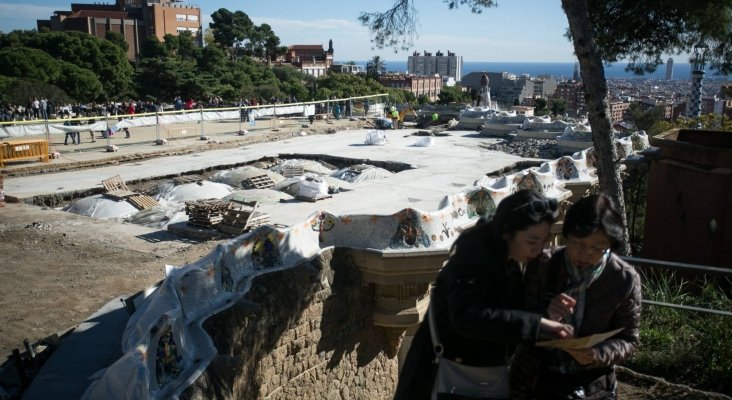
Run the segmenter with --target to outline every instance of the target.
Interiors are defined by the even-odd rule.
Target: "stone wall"
[[[196,399],[384,399],[392,397],[398,374],[397,350],[404,330],[376,327],[371,322],[374,305],[373,285],[365,285],[347,249],[327,251],[313,261],[293,268],[260,276],[253,282],[251,290],[234,306],[210,318],[204,325],[219,352],[202,376],[182,394],[181,398]]]

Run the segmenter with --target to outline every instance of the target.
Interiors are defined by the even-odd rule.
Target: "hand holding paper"
[[[619,328],[617,329],[606,333],[594,334],[589,336],[569,339],[562,339],[537,342],[535,346],[562,349],[585,349],[590,348],[599,343],[615,335],[623,330],[625,328]]]

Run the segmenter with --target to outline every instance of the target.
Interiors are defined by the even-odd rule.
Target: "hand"
[[[564,339],[572,338],[574,333],[574,328],[570,325],[550,320],[551,319],[542,318],[540,322],[540,331],[543,333],[547,333],[557,337],[557,338]]]
[[[588,348],[584,349],[562,349],[569,354],[581,365],[586,365],[590,364],[594,362],[596,357],[596,352],[594,348]]]
[[[550,319],[556,321],[562,321],[566,320],[566,318],[574,313],[574,307],[576,304],[576,300],[568,295],[563,293],[559,293],[553,297],[548,308],[547,313]]]

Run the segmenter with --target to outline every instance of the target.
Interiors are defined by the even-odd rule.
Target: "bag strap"
[[[435,319],[435,314],[433,310],[433,304],[431,299],[428,309],[428,319],[430,331],[431,339],[433,346],[434,351],[437,356],[441,356],[444,350],[442,344],[440,343]]]

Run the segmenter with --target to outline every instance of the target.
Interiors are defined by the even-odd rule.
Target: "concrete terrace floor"
[[[101,180],[119,174],[125,181],[140,181],[210,169],[222,165],[235,165],[287,153],[291,154],[328,155],[361,160],[394,161],[408,164],[414,167],[384,179],[365,182],[354,185],[354,190],[337,194],[331,198],[314,203],[296,202],[262,205],[262,211],[270,212],[272,223],[290,225],[303,220],[317,209],[324,209],[337,214],[377,214],[388,215],[407,207],[412,207],[427,211],[436,210],[443,196],[458,192],[471,185],[483,175],[504,168],[524,159],[504,153],[482,149],[481,144],[494,143],[496,139],[485,138],[468,131],[450,131],[451,136],[433,137],[434,147],[417,147],[413,144],[420,138],[412,135],[415,129],[386,131],[390,142],[384,146],[364,145],[364,139],[369,129],[346,130],[330,135],[297,136],[278,141],[243,145],[237,147],[146,159],[106,166],[28,176],[10,177],[5,178],[5,195],[27,200],[42,195],[82,192],[101,187]],[[97,153],[98,158],[113,153]]]

